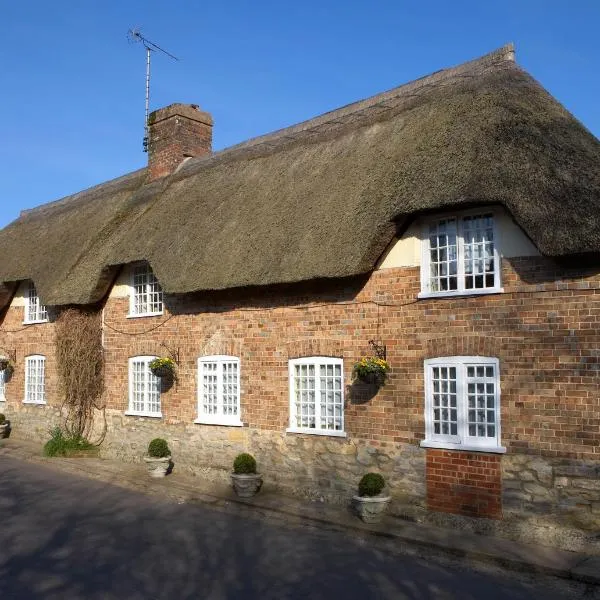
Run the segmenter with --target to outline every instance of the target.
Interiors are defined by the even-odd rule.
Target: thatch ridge
[[[96,302],[106,293],[116,266],[137,260],[149,261],[167,293],[180,293],[347,277],[371,271],[396,232],[418,213],[471,204],[499,204],[505,207],[544,254],[555,256],[600,253],[600,142],[514,61],[514,49],[510,45],[474,61],[436,73],[299,124],[203,157],[186,160],[173,175],[148,185],[143,170],[29,212],[0,233],[0,253],[10,258],[0,268],[0,282],[34,278],[43,301],[51,305]],[[31,240],[36,240],[37,250],[31,251]]]

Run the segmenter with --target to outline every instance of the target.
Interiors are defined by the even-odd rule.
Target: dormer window
[[[502,291],[500,277],[500,260],[494,214],[490,212],[478,212],[459,215],[452,215],[427,222],[424,227],[422,247],[421,292],[418,297],[482,294]]]
[[[25,301],[25,316],[24,323],[39,323],[48,321],[48,313],[46,307],[41,303],[34,284],[32,280],[28,284]]]
[[[163,291],[158,281],[154,275],[149,265],[145,264],[134,265],[132,272],[132,276],[130,298],[130,316],[134,317],[160,315],[163,313]]]

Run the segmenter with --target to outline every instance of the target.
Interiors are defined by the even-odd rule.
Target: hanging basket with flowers
[[[384,384],[389,370],[389,364],[385,359],[377,357],[364,357],[353,366],[353,378],[362,382],[380,386]]]
[[[175,372],[175,361],[170,358],[166,357],[164,358],[155,358],[149,363],[149,367],[152,373],[157,377],[162,378],[173,377]]]
[[[9,358],[5,357],[0,357],[0,372],[4,372],[5,378],[9,377],[13,372],[14,371],[14,367],[12,362]]]

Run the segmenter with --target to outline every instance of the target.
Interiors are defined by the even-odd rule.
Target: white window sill
[[[147,317],[161,316],[165,313],[162,310],[161,312],[151,313],[130,314],[127,315],[126,318],[131,319]]]
[[[472,452],[478,452],[502,454],[506,453],[506,448],[502,446],[483,446],[457,443],[440,441],[424,440],[420,442],[420,447],[429,448],[465,451]]]
[[[464,297],[497,294],[504,293],[504,287],[498,288],[490,288],[478,290],[477,289],[473,290],[445,291],[439,292],[420,292],[417,296],[418,299],[438,298],[453,297]]]
[[[6,398],[4,397],[0,397],[0,403],[6,402]]]
[[[23,323],[25,325],[35,324],[48,323],[49,321],[49,319],[43,319],[39,320],[24,320]]]
[[[153,413],[141,412],[129,411],[125,411],[124,414],[126,416],[144,417],[153,418],[162,418],[162,413]]]
[[[23,404],[34,405],[45,405],[47,404],[46,401],[35,401],[25,400],[24,399]]]
[[[313,429],[291,428],[291,427],[286,429],[286,433],[303,434],[316,435],[332,437],[341,437],[346,438],[347,436],[346,432],[337,430],[321,430]]]
[[[194,424],[209,425],[225,426],[236,427],[242,427],[244,426],[243,422],[239,421],[215,420],[198,419],[194,420]]]

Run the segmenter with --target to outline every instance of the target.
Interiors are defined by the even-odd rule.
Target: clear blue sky
[[[151,109],[175,102],[197,103],[215,117],[214,148],[220,149],[379,92],[447,66],[473,58],[511,41],[516,42],[517,60],[596,135],[600,137],[600,0],[428,1],[383,0],[219,1],[163,0],[91,1],[3,0],[0,24],[0,174],[1,178],[0,227],[17,217],[20,210],[53,200],[144,166],[147,157],[142,152],[145,56],[142,46],[128,44],[126,32],[135,25],[148,37],[182,59],[175,63],[163,56],[154,55]]]

